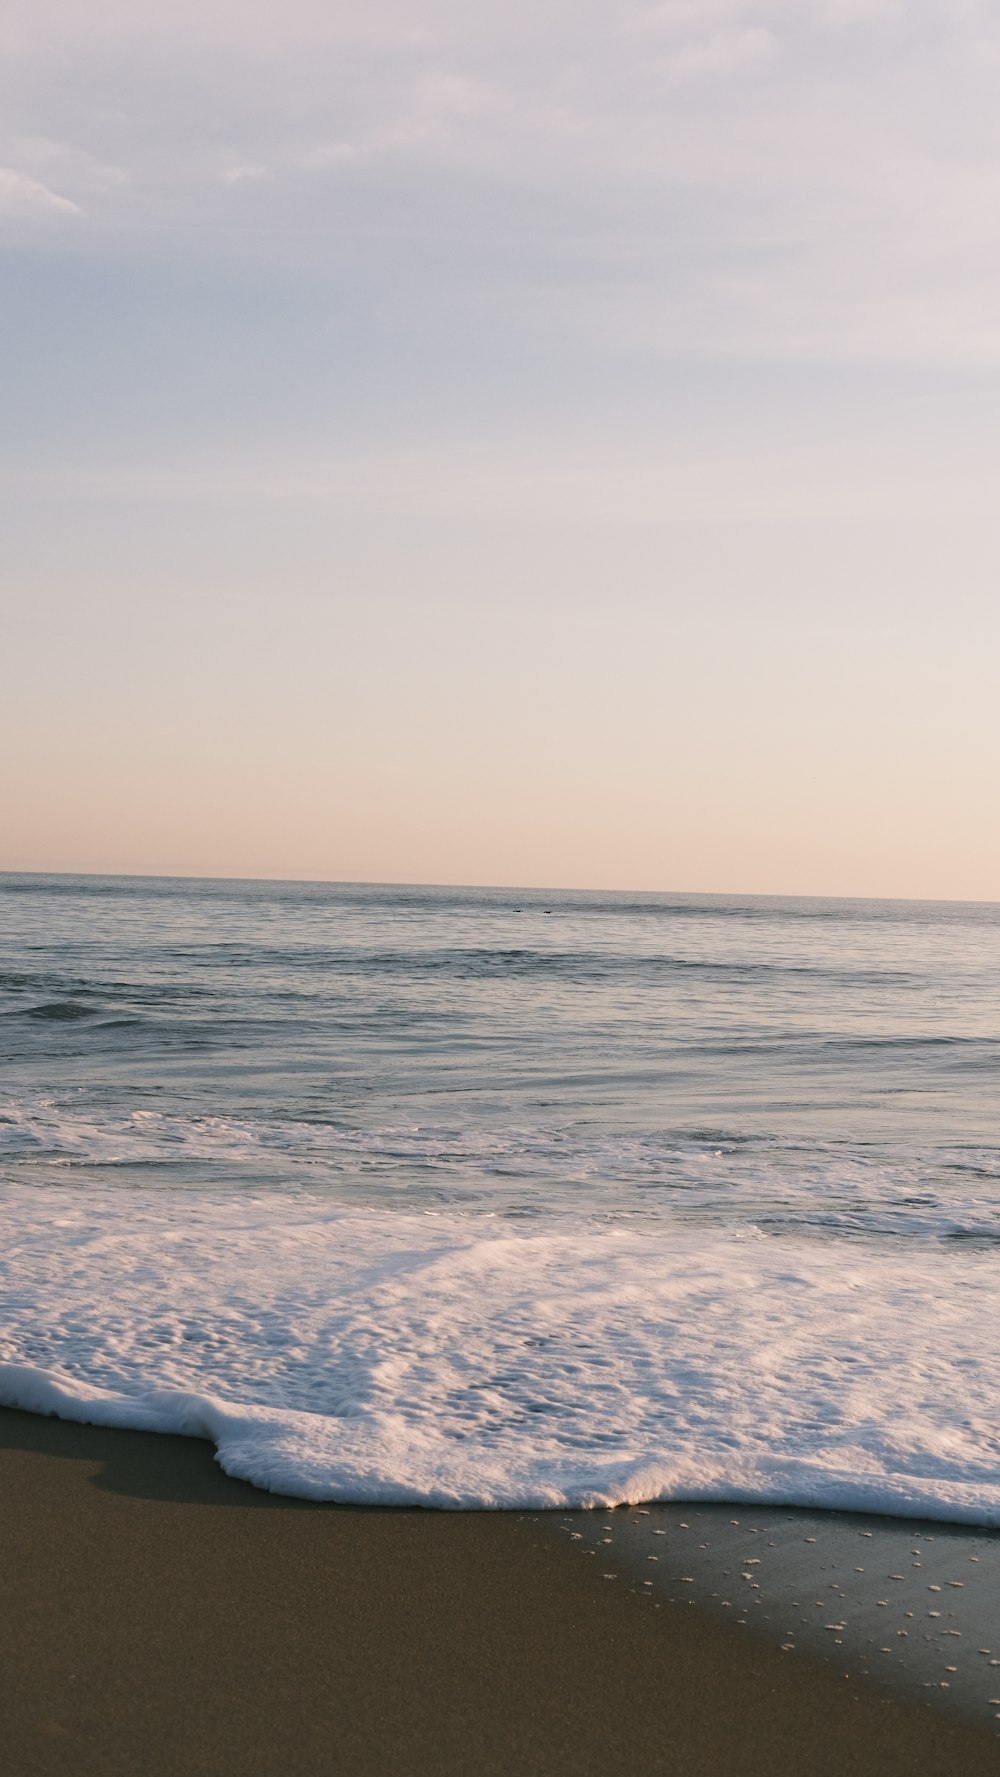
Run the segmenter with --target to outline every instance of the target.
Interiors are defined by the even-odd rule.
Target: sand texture
[[[312,1506],[263,1494],[223,1476],[204,1442],[82,1426],[0,1411],[1,1723],[4,1777],[59,1773],[158,1777],[350,1773],[352,1777],[498,1777],[502,1774],[670,1773],[672,1777],[878,1773],[1000,1773],[1000,1742],[993,1729],[842,1672],[805,1651],[785,1655],[769,1638],[686,1603],[641,1599],[624,1581],[604,1581],[600,1561],[577,1558],[553,1520],[528,1515],[374,1510]]]

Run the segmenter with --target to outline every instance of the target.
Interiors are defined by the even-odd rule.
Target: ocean
[[[1000,1526],[1000,907],[990,905],[11,875],[0,881],[0,1402],[81,1419],[210,1436],[226,1471],[279,1492],[313,1498],[455,1507],[591,1506],[669,1498],[831,1506]]]

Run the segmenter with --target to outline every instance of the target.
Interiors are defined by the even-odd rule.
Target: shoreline
[[[0,1619],[5,1767],[12,1777],[68,1773],[273,1777],[274,1772],[502,1777],[516,1773],[670,1772],[672,1777],[779,1777],[1000,1772],[1000,1740],[996,1728],[836,1665],[808,1647],[788,1654],[766,1635],[658,1589],[606,1582],[598,1561],[577,1559],[565,1545],[567,1524],[605,1525],[607,1514],[460,1512],[318,1505],[263,1493],[222,1474],[207,1443],[161,1434],[92,1427],[0,1408],[0,1481],[4,1610]],[[626,1577],[624,1530],[615,1557]],[[647,1514],[630,1518],[645,1533]]]

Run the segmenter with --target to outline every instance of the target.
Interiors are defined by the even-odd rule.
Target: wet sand
[[[561,1520],[561,1531],[576,1553],[597,1559],[601,1572],[612,1568],[624,1582],[656,1599],[695,1599],[700,1608],[764,1634],[791,1653],[802,1649],[915,1694],[938,1692],[927,1700],[1000,1727],[1000,1532],[934,1520],[896,1519],[868,1514],[751,1505],[690,1503],[619,1509],[611,1513],[571,1514]]]
[[[771,1637],[665,1593],[655,1600],[625,1576],[609,1583],[600,1561],[576,1556],[564,1516],[371,1510],[312,1506],[265,1495],[224,1477],[202,1442],[68,1424],[0,1410],[0,1729],[5,1777],[60,1773],[161,1777],[332,1773],[496,1777],[505,1774],[669,1773],[673,1777],[895,1773],[1000,1773],[997,1729],[842,1670],[809,1650],[784,1653]]]

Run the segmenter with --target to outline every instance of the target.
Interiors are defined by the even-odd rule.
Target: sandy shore
[[[766,1637],[684,1602],[653,1601],[602,1577],[598,1562],[575,1558],[555,1520],[512,1514],[449,1514],[314,1507],[261,1494],[223,1477],[205,1443],[78,1426],[0,1410],[1,1726],[5,1777],[39,1773],[165,1774],[387,1774],[484,1777],[510,1773],[670,1773],[672,1777],[881,1773],[1000,1773],[1000,1741],[993,1731],[841,1671],[807,1652],[784,1653]]]
[[[791,1653],[804,1650],[859,1674],[866,1674],[995,1727],[1000,1717],[1000,1533],[951,1523],[799,1508],[689,1503],[574,1514],[556,1519],[573,1552],[590,1558],[654,1600],[693,1599],[701,1609],[767,1636]]]

